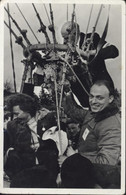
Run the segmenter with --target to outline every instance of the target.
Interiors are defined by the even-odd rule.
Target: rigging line
[[[55,45],[57,43],[55,33],[54,22],[53,18],[54,20],[53,15],[53,13],[51,4],[49,4],[50,10],[51,19],[52,23],[52,30],[53,28],[52,32],[54,44]],[[56,46],[54,46],[54,47],[55,47]]]
[[[73,10],[71,24],[72,22],[71,29],[72,30],[74,23],[75,11],[75,4],[73,4]]]
[[[66,64],[64,62],[63,67],[63,69],[61,70],[63,70],[61,84],[61,90],[60,95],[59,106],[60,111],[61,109],[62,99],[63,95],[63,91],[65,78],[66,72]]]
[[[76,47],[78,39],[77,30],[78,32],[77,27],[77,20],[76,15],[75,13],[75,18],[76,30],[76,32],[75,43],[75,47]]]
[[[68,3],[67,5],[67,22],[68,20]]]
[[[83,89],[87,94],[89,97],[90,95],[86,89],[83,85],[79,78],[76,74],[72,67],[71,66],[67,61],[68,60],[66,60],[61,56],[59,54],[59,58],[66,63],[71,70],[78,81]]]
[[[15,94],[17,92],[16,87],[16,79],[15,72],[14,61],[14,57],[13,48],[12,39],[11,29],[10,31],[10,43],[11,51],[12,63],[13,77],[14,82],[14,86]],[[10,30],[11,28],[11,23],[10,18],[8,13],[8,18],[9,24]],[[9,4],[7,4],[8,11],[9,13]]]
[[[51,23],[51,21],[46,7],[45,4],[43,4],[48,18],[50,25]]]
[[[90,22],[93,9],[93,4],[92,4],[90,12],[89,18],[86,31],[86,36],[87,34]]]
[[[58,130],[59,140],[60,150],[62,154],[62,147],[61,140],[62,142],[61,136],[61,132],[60,119],[59,110],[58,99],[57,86],[56,76],[56,72],[54,69],[54,83],[55,91],[56,99],[56,103],[57,117],[57,122]]]
[[[103,5],[104,4],[101,4],[100,9],[98,14],[97,19],[95,23],[95,30],[97,25],[102,9]]]
[[[82,50],[84,48],[86,39],[87,37],[88,30],[90,22],[93,9],[93,4],[92,4],[89,17],[87,26],[85,35],[83,45],[82,46]]]
[[[5,10],[9,16],[12,20],[15,25],[24,38],[28,45],[32,45],[31,44],[26,35],[27,34],[23,32],[25,31],[21,30],[21,29],[17,23],[13,18],[6,8],[4,7]]]
[[[39,43],[41,42],[39,41],[31,27],[23,14],[17,3],[15,3],[16,6],[24,19],[31,31],[38,42]]]
[[[103,4],[101,4],[98,14],[96,21],[91,34],[90,41],[90,42],[87,47],[86,51],[89,52],[89,50],[93,41],[94,34],[97,26],[100,15],[102,10]]]
[[[13,28],[10,28],[6,22],[5,20],[4,23],[7,27],[8,27],[15,38],[16,39],[16,43],[17,43],[22,46],[23,50],[24,49],[26,48],[24,44],[23,45],[22,40],[18,41],[20,39],[18,38],[22,38],[22,37],[18,37],[12,29]]]
[[[39,32],[43,31],[41,32],[44,33],[46,40],[46,41],[49,45],[50,41],[50,40],[46,31],[46,27],[43,23],[37,10],[34,4],[35,3],[32,3],[33,9],[34,7],[35,12],[40,24],[40,27]]]
[[[106,23],[103,33],[99,42],[97,46],[97,51],[94,57],[90,63],[94,60],[103,46],[105,42],[105,40],[108,30],[109,20],[110,6],[109,4],[108,10],[108,14]]]

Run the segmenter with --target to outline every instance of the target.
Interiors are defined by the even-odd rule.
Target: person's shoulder
[[[108,117],[98,123],[98,127],[101,129],[105,130],[106,128],[106,130],[109,129],[109,130],[112,129],[116,129],[120,130],[121,128],[121,122],[120,117],[118,113],[115,113],[117,114]]]
[[[105,119],[110,123],[110,124],[115,125],[119,124],[120,126],[121,120],[119,113],[117,113]]]

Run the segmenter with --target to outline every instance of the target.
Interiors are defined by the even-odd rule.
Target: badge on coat
[[[90,131],[89,132],[88,128],[86,128],[82,136],[82,137],[84,140],[85,141]]]

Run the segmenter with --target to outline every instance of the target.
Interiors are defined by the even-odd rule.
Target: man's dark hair
[[[36,113],[38,107],[37,103],[33,98],[28,95],[24,94],[13,94],[15,95],[10,95],[7,100],[7,107],[10,112],[11,112],[13,111],[13,107],[19,105],[20,109],[25,112],[27,112],[32,116],[30,117],[34,117]]]
[[[116,91],[114,87],[113,83],[107,80],[98,80],[91,86],[95,85],[99,86],[103,85],[106,86],[107,90],[108,89],[110,95],[113,95],[115,98],[115,93]]]

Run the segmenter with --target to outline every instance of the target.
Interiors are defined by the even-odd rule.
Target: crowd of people
[[[78,86],[80,83],[71,81],[71,89],[68,91],[63,93],[63,98],[62,105],[64,113],[64,119],[58,127],[56,108],[52,107],[51,109],[46,108],[45,105],[40,104],[39,99],[35,96],[26,94],[28,90],[24,93],[18,93],[10,95],[6,98],[5,107],[8,112],[7,118],[5,116],[4,137],[4,177],[8,177],[10,183],[10,187],[23,188],[111,188],[120,188],[121,150],[121,130],[119,96],[112,80],[105,66],[104,60],[108,58],[113,58],[118,56],[118,49],[114,46],[107,45],[105,41],[104,46],[95,59],[90,63],[89,70],[93,79],[89,86],[87,82],[90,79],[86,77],[87,72],[84,69],[84,59],[73,68],[83,83],[87,85],[89,96]],[[96,33],[94,38],[98,39],[93,50],[96,50],[100,38]],[[85,35],[81,32],[80,43],[80,48],[82,48],[82,43]],[[82,106],[78,105],[75,100],[73,93],[77,96]],[[83,108],[88,106],[88,109]]]
[[[11,183],[10,187],[56,187],[58,186],[68,188],[94,188],[98,184],[103,187],[111,187],[111,184],[119,187],[120,175],[119,167],[121,154],[121,134],[119,109],[116,103],[116,94],[114,89],[107,80],[99,80],[91,86],[89,101],[90,109],[86,110],[77,105],[74,100],[71,92],[64,95],[63,101],[63,105],[67,118],[66,123],[62,125],[62,130],[60,130],[60,140],[56,121],[55,112],[44,109],[38,107],[36,101],[28,95],[24,94],[15,94],[8,97],[7,104],[11,119],[7,124],[7,126],[4,132],[4,170],[10,179]],[[99,180],[99,174],[105,174],[108,170],[107,178],[103,181]]]

